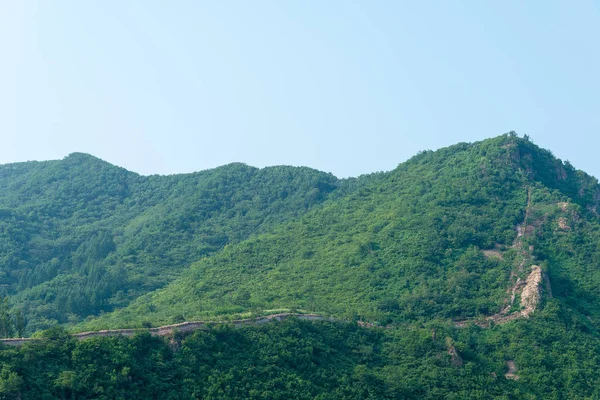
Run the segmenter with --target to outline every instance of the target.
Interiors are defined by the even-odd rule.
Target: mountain
[[[309,168],[277,167],[257,169],[239,163],[193,174],[143,177],[80,153],[58,161],[1,165],[0,180],[6,189],[0,196],[0,259],[6,299],[0,305],[0,335],[9,336],[15,330],[33,332],[60,322],[64,326],[37,333],[39,339],[15,349],[0,348],[0,396],[7,398],[154,398],[158,392],[164,398],[467,399],[600,398],[600,186],[597,180],[512,132],[494,138],[420,153],[393,170],[344,180]],[[143,327],[194,320],[221,321],[273,313],[283,310],[318,313],[331,319],[313,322],[292,320],[239,328],[219,324],[191,333],[178,332],[164,339],[142,334],[131,339],[117,336],[77,341],[66,331]]]
[[[461,144],[434,152],[423,152],[392,171],[367,177],[360,186],[342,196],[335,196],[305,214],[237,244],[228,245],[218,254],[201,260],[164,288],[141,297],[126,307],[88,323],[85,328],[105,328],[113,326],[140,326],[143,322],[166,323],[272,309],[300,309],[348,318],[357,317],[382,324],[426,321],[438,318],[452,320],[484,318],[510,306],[507,313],[519,311],[520,302],[511,301],[507,293],[517,280],[525,282],[533,264],[539,264],[557,296],[561,295],[586,316],[599,319],[597,257],[598,206],[600,190],[595,179],[558,160],[529,141],[507,135],[473,144]],[[528,229],[526,235],[518,236],[518,225]]]
[[[140,176],[85,154],[73,154],[60,161],[32,162],[0,166],[0,183],[4,189],[0,194],[0,283],[29,320],[30,331],[50,326],[56,322],[79,321],[87,316],[121,307],[139,295],[163,286],[176,277],[191,263],[219,251],[227,244],[239,242],[291,218],[295,218],[326,199],[338,185],[338,180],[331,175],[306,168],[286,167],[254,168],[238,163],[198,173],[168,176]]]

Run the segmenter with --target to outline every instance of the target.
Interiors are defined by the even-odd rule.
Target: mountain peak
[[[111,164],[89,153],[79,152],[73,152],[68,155],[61,160],[74,163],[85,163],[92,162],[96,163]]]

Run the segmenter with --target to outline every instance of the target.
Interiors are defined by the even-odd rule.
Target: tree
[[[25,331],[26,323],[24,315],[22,309],[19,308],[14,311],[13,314],[14,322],[14,326],[18,337],[23,337]]]
[[[7,365],[3,365],[0,371],[0,400],[9,399],[20,399],[20,391],[23,385],[23,378],[15,372]]]
[[[72,394],[70,397],[74,399],[75,397],[76,384],[77,382],[76,375],[75,371],[67,370],[61,372],[58,377],[54,382],[55,387],[60,388],[62,392],[61,399],[68,399],[68,393]]]
[[[12,337],[14,332],[13,321],[11,317],[9,301],[7,296],[0,299],[0,337],[5,338]]]

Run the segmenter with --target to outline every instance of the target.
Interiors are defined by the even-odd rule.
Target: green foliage
[[[259,170],[242,164],[232,164],[212,170],[192,174],[168,176],[140,176],[84,154],[73,154],[63,160],[39,163],[33,162],[0,166],[0,182],[4,190],[0,194],[0,284],[22,310],[31,332],[59,322],[77,322],[86,317],[127,305],[133,299],[144,293],[161,287],[177,276],[191,263],[219,251],[228,244],[236,243],[289,219],[299,216],[326,199],[338,184],[334,176],[306,168],[272,167]]]
[[[299,308],[350,318],[356,316],[382,324],[427,321],[433,318],[455,319],[474,318],[494,314],[506,305],[508,288],[521,256],[512,246],[517,233],[516,226],[524,221],[529,192],[531,196],[528,225],[531,230],[523,240],[535,250],[531,262],[542,264],[556,293],[574,308],[596,320],[600,320],[600,263],[600,227],[596,209],[600,200],[600,188],[594,179],[552,157],[548,151],[536,147],[532,142],[509,134],[474,144],[460,144],[434,152],[422,152],[393,171],[342,182],[330,198],[304,215],[275,226],[268,232],[225,247],[222,251],[199,261],[163,289],[140,297],[128,306],[87,322],[81,329],[139,326],[143,320],[159,324],[171,323],[175,314],[188,320],[221,317],[264,309]],[[486,257],[482,250],[495,250],[499,257]]]
[[[96,399],[155,398],[159,393],[161,399],[436,399],[476,399],[597,398],[600,394],[600,340],[597,333],[580,331],[578,321],[565,319],[565,310],[553,301],[544,311],[532,319],[484,330],[475,325],[461,330],[436,321],[421,327],[384,329],[378,328],[365,329],[351,323],[286,321],[242,328],[224,326],[163,339],[143,334],[133,338],[111,337],[75,341],[56,329],[41,343],[29,343],[20,348],[0,348],[0,397],[29,399],[59,398]],[[519,380],[506,379],[507,361],[514,361]],[[451,344],[461,359],[461,364],[454,363],[448,349]]]
[[[367,329],[348,323],[288,321],[239,329],[223,326],[163,340],[144,334],[131,339],[116,337],[76,341],[59,327],[37,334],[42,339],[17,349],[0,349],[0,398],[155,398],[158,392],[162,398],[296,398],[551,399],[600,397],[600,310],[600,188],[598,181],[513,133],[477,143],[456,145],[435,152],[424,151],[391,171],[342,180],[307,168],[278,167],[255,169],[238,163],[194,174],[142,177],[80,153],[60,161],[0,166],[0,271],[0,336],[18,335],[61,323],[80,330],[150,326],[196,319],[229,319],[282,309],[315,311],[347,321],[370,321],[376,327]],[[473,324],[459,330],[451,320],[484,318],[508,306],[510,285],[526,276],[532,263],[541,265],[545,275],[543,300],[531,318],[483,329]],[[518,381],[504,377],[514,362]],[[525,221],[518,241],[516,228]]]
[[[200,261],[164,289],[139,298],[128,307],[87,323],[85,329],[119,326],[138,326],[143,319],[169,324],[173,315],[182,314],[188,320],[246,312],[253,309],[300,308],[346,317],[357,313],[364,318],[382,323],[427,320],[433,317],[454,318],[475,317],[497,312],[505,300],[514,254],[509,250],[503,260],[485,258],[481,250],[500,246],[509,247],[516,236],[515,226],[523,220],[527,200],[526,175],[519,172],[514,162],[514,140],[505,136],[472,145],[461,144],[435,152],[422,153],[390,172],[362,178],[343,194],[334,196],[305,215],[275,227],[270,232],[255,236]]]

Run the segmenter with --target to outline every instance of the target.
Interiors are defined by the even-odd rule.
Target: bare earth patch
[[[482,250],[483,255],[487,258],[489,259],[492,258],[499,259],[503,259],[503,257],[502,253],[498,250],[494,250]]]
[[[564,231],[565,230],[569,230],[571,229],[566,218],[562,217],[561,216],[558,220],[558,224],[560,229]]]

